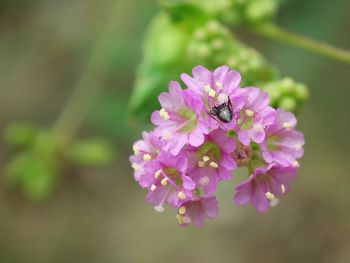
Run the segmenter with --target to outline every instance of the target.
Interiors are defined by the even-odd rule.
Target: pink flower
[[[197,227],[202,227],[204,224],[204,218],[213,219],[218,216],[219,211],[218,207],[218,203],[215,197],[203,197],[194,200],[188,201],[184,203],[179,207],[177,217],[178,221],[181,226],[186,226],[192,223]]]
[[[202,66],[197,66],[192,70],[193,78],[186,74],[182,74],[181,78],[188,87],[190,91],[196,94],[203,100],[207,114],[215,106],[221,105],[229,100],[232,102],[232,113],[238,112],[243,105],[245,100],[242,94],[242,89],[239,88],[241,77],[237,71],[231,70],[226,66],[222,66],[216,69],[212,72]],[[221,123],[221,126],[228,130],[232,129],[236,122],[234,117],[230,123]],[[209,119],[210,127],[213,128],[218,128],[218,120]],[[207,119],[211,116],[207,115]]]
[[[257,88],[248,88],[243,89],[246,96],[246,100],[239,114],[239,118],[237,121],[237,134],[239,139],[241,143],[245,145],[249,145],[251,140],[257,143],[261,143],[265,138],[265,129],[268,125],[272,123],[274,116],[274,109],[269,106],[269,98],[267,93]]]
[[[137,182],[139,182],[142,187],[147,187],[140,181],[141,177],[145,174],[144,167],[145,164],[150,161],[156,159],[161,148],[161,144],[159,138],[152,132],[148,133],[143,131],[142,136],[143,139],[138,141],[134,143],[133,147],[134,155],[130,156],[130,161],[134,170],[134,177]]]
[[[143,132],[142,139],[133,144],[134,153],[130,158],[134,172],[135,180],[148,191],[146,199],[153,205],[156,211],[162,212],[166,204],[178,210],[176,217],[182,227],[192,224],[198,227],[203,226],[205,218],[214,219],[218,214],[218,203],[215,196],[218,184],[225,180],[231,179],[233,171],[239,166],[254,171],[249,178],[237,186],[234,199],[237,204],[242,205],[251,202],[257,211],[262,212],[277,204],[278,198],[289,191],[289,184],[296,176],[296,172],[300,165],[297,160],[303,155],[304,138],[302,133],[295,130],[297,121],[293,114],[282,109],[276,110],[270,107],[268,93],[252,87],[239,88],[241,78],[239,73],[223,65],[212,72],[200,65],[193,69],[193,77],[182,73],[181,78],[189,88],[182,90],[178,82],[170,82],[168,93],[160,93],[159,100],[162,108],[152,114],[151,120],[157,126],[151,133]]]
[[[234,138],[227,136],[227,132],[221,129],[218,129],[213,131],[205,137],[205,142],[199,147],[190,147],[183,153],[187,155],[189,161],[188,174],[196,183],[198,187],[203,189],[203,193],[207,196],[211,196],[215,193],[218,183],[222,180],[227,180],[231,178],[232,172],[237,166],[231,154],[235,151],[236,145]]]
[[[278,201],[277,197],[286,194],[289,190],[289,182],[295,178],[296,174],[296,169],[292,167],[282,167],[277,164],[269,164],[268,166],[255,169],[254,173],[250,177],[249,179],[240,184],[236,188],[236,193],[234,197],[234,201],[239,205],[243,205],[251,202],[256,210],[260,212],[267,211],[269,207],[275,205]]]
[[[294,129],[297,123],[295,115],[282,109],[278,109],[275,115],[274,122],[268,126],[266,131],[267,139],[260,144],[262,152],[265,161],[269,163],[276,162],[283,166],[287,166],[292,165],[298,168],[299,164],[296,160],[302,156],[304,152],[303,148],[304,142],[305,144],[303,133],[299,132]]]
[[[207,121],[201,116],[204,109],[204,106],[201,100],[190,93],[181,89],[179,83],[172,81],[169,86],[169,93],[164,93],[160,94],[159,99],[162,109],[153,113],[151,119],[153,123],[157,126],[154,132],[158,136],[159,136],[162,142],[163,149],[175,155],[179,153],[185,144],[188,144],[196,147],[200,145],[204,142],[204,135],[208,133],[209,129]]]
[[[147,176],[142,177],[142,184],[147,186],[149,191],[147,198],[149,202],[158,207],[162,207],[166,203],[174,207],[178,206],[180,202],[191,199],[193,195],[192,192],[196,186],[192,179],[186,175],[188,160],[183,156],[174,156],[167,152],[161,152],[156,160],[150,162],[145,165],[145,173]]]

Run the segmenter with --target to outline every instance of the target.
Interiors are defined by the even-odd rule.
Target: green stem
[[[62,111],[53,126],[53,132],[65,143],[74,137],[92,105],[95,101],[103,87],[107,76],[111,69],[112,65],[110,58],[111,47],[115,44],[116,28],[120,17],[121,5],[120,3],[124,1],[118,1],[112,8],[104,26],[102,32],[97,40],[85,67],[78,80],[77,84]],[[112,50],[116,50],[115,46]]]
[[[324,56],[330,58],[350,64],[350,52],[346,50],[334,47],[328,44],[322,43],[284,30],[273,24],[266,24],[250,28],[256,33],[263,36],[282,42],[297,46],[313,52]]]

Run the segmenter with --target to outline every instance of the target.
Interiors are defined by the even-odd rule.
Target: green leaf
[[[132,117],[139,119],[149,118],[149,113],[158,107],[157,98],[160,92],[167,90],[169,81],[179,79],[179,73],[190,69],[194,64],[186,59],[186,48],[191,35],[187,28],[175,24],[165,13],[161,13],[155,17],[149,28],[148,33],[145,40],[143,54],[143,60],[138,70],[134,87],[129,106],[129,111]]]

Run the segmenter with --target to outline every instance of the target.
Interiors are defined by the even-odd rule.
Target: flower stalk
[[[273,24],[269,23],[267,24],[259,25],[249,28],[254,32],[265,37],[281,42],[296,46],[313,52],[315,53],[332,59],[350,64],[350,52],[344,49],[338,48],[331,45],[314,40],[291,32],[285,30]]]

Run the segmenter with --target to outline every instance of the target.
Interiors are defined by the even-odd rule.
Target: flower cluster
[[[178,82],[170,82],[169,92],[160,94],[159,99],[162,108],[152,113],[151,120],[157,127],[152,131],[143,133],[142,139],[133,144],[134,153],[130,158],[134,172],[135,179],[141,187],[148,190],[147,199],[158,212],[163,212],[165,203],[176,209],[179,224],[185,226],[192,223],[199,227],[203,225],[205,218],[214,219],[218,214],[217,200],[215,196],[218,184],[222,181],[231,179],[232,173],[237,167],[247,167],[250,175],[248,179],[237,186],[233,201],[240,205],[251,203],[257,211],[262,212],[267,210],[278,202],[278,198],[289,191],[289,183],[296,175],[296,171],[299,167],[298,158],[302,157],[304,141],[303,134],[295,129],[297,121],[293,114],[282,109],[275,109],[269,106],[269,98],[267,93],[256,87],[240,87],[241,76],[237,71],[231,70],[226,66],[221,66],[212,72],[201,66],[196,66],[193,70],[193,77],[182,73],[181,78],[188,88],[183,90]]]

